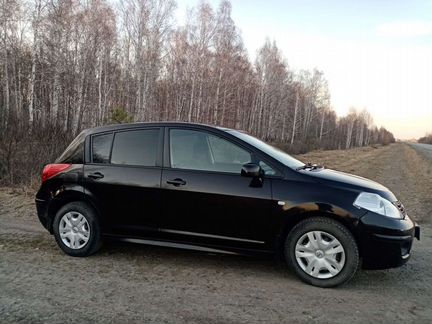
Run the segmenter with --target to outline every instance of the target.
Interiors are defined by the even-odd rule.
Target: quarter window
[[[263,161],[259,161],[259,164],[262,169],[263,170],[265,175],[269,176],[273,176],[277,174],[277,173],[273,168]]]
[[[72,142],[67,148],[62,155],[58,158],[56,162],[61,163],[79,164],[83,164],[84,158],[84,150],[83,148],[86,135],[84,132],[81,132]]]
[[[242,148],[224,139],[206,132],[187,130],[174,129],[170,131],[170,160],[172,168],[189,169],[211,171],[226,172],[240,174],[242,165],[251,161],[251,154]]]
[[[100,163],[105,164],[109,163],[110,152],[113,134],[109,132],[109,134],[96,135],[92,137],[92,159],[93,163]]]
[[[77,164],[83,164],[83,158],[84,154],[83,143],[79,143],[79,145],[73,148],[75,149],[71,150],[69,158],[65,161],[66,163]]]
[[[159,136],[159,129],[148,129],[146,130],[139,130],[119,132],[115,134],[112,152],[111,161],[112,164],[145,166],[156,166],[156,160],[158,148]]]

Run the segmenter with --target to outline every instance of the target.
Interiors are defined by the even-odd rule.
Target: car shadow
[[[101,251],[97,254],[100,258],[115,257],[119,262],[132,261],[138,266],[141,262],[168,269],[175,269],[179,272],[183,271],[208,275],[215,273],[220,273],[253,277],[274,280],[288,280],[296,284],[303,284],[300,280],[287,266],[284,261],[274,255],[237,255],[218,253],[209,253],[198,251],[154,246],[114,241],[107,241]],[[347,283],[337,288],[344,290],[373,290],[381,287],[387,289],[391,286],[398,290],[401,283],[408,281],[413,271],[413,265],[409,264],[400,268],[384,270],[359,270],[355,276]],[[313,289],[321,289],[315,287],[309,286]]]
[[[103,248],[96,255],[100,257],[114,256],[120,260],[133,260],[137,262],[144,262],[163,263],[164,266],[169,267],[173,266],[180,267],[188,267],[192,266],[197,268],[230,269],[230,271],[239,271],[243,272],[247,271],[266,274],[272,273],[273,275],[285,277],[295,277],[288,270],[284,262],[279,258],[272,254],[245,255],[238,254],[213,253],[177,248],[163,247],[110,240],[104,242]]]
[[[128,272],[139,277],[142,273],[155,272],[159,276],[169,275],[172,280],[192,280],[194,276],[223,278],[229,276],[239,278],[244,278],[282,282],[290,287],[294,287],[303,282],[287,267],[284,261],[273,255],[237,255],[218,253],[211,253],[182,249],[147,245],[109,240],[105,241],[101,250],[92,256],[85,258],[73,258],[66,255],[61,251],[49,234],[27,237],[26,242],[20,242],[20,246],[24,247],[30,244],[38,249],[37,253],[44,253],[54,263],[60,259],[68,265],[78,265],[102,273],[114,269],[124,275]],[[406,286],[413,286],[417,289],[422,289],[422,282],[430,280],[431,276],[424,268],[427,262],[421,258],[416,258],[400,268],[384,270],[359,270],[355,276],[347,283],[337,288],[343,290],[352,290],[373,291],[377,289],[401,289]],[[311,289],[322,289],[307,285]],[[181,273],[181,277],[176,276]]]

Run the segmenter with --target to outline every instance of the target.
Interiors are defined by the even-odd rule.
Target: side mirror
[[[263,171],[259,165],[255,163],[247,163],[243,165],[241,171],[241,176],[254,178],[258,178],[263,175]]]

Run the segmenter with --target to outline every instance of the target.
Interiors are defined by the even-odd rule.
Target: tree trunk
[[[295,138],[296,126],[298,110],[298,106],[299,96],[297,90],[296,92],[296,96],[294,110],[294,115],[293,126],[292,131],[291,140],[290,144],[293,145],[294,139]]]
[[[54,78],[53,89],[51,113],[51,122],[55,125],[57,124],[57,120],[59,105],[59,99],[60,77],[58,71],[57,62],[54,69]]]
[[[220,86],[222,78],[222,69],[220,69],[219,74],[216,90],[215,102],[214,106],[213,119],[213,123],[216,124],[217,124],[218,114],[219,98],[220,90]]]
[[[9,78],[9,74],[8,70],[9,66],[8,62],[8,58],[7,33],[7,23],[5,18],[4,25],[4,41],[3,39],[4,52],[4,97],[5,95],[4,104],[3,118],[4,124],[4,128],[2,129],[6,130],[8,126],[9,117],[10,101],[10,95]]]
[[[190,122],[192,121],[193,107],[194,94],[195,86],[195,78],[193,78],[192,81],[192,87],[191,91],[189,107],[188,114],[188,119],[187,117],[188,122]]]
[[[354,124],[354,120],[350,121],[349,121],[347,129],[346,145],[345,146],[346,149],[349,149],[351,145],[352,133]]]
[[[319,140],[321,143],[323,133],[323,129],[325,116],[325,112],[323,110],[322,112],[321,120],[320,129]]]
[[[99,63],[99,67],[98,90],[98,101],[97,112],[96,125],[100,125],[102,117],[102,70],[103,62],[102,58],[100,58]]]

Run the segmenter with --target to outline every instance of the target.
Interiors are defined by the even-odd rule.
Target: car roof
[[[163,122],[140,122],[132,123],[114,124],[85,129],[83,132],[87,135],[103,132],[115,131],[116,130],[128,129],[139,128],[143,126],[156,126],[160,127],[167,126],[183,126],[185,127],[190,126],[194,126],[200,128],[205,128],[216,129],[224,131],[231,131],[232,129],[227,128],[218,126],[198,123],[182,122],[167,121]]]

